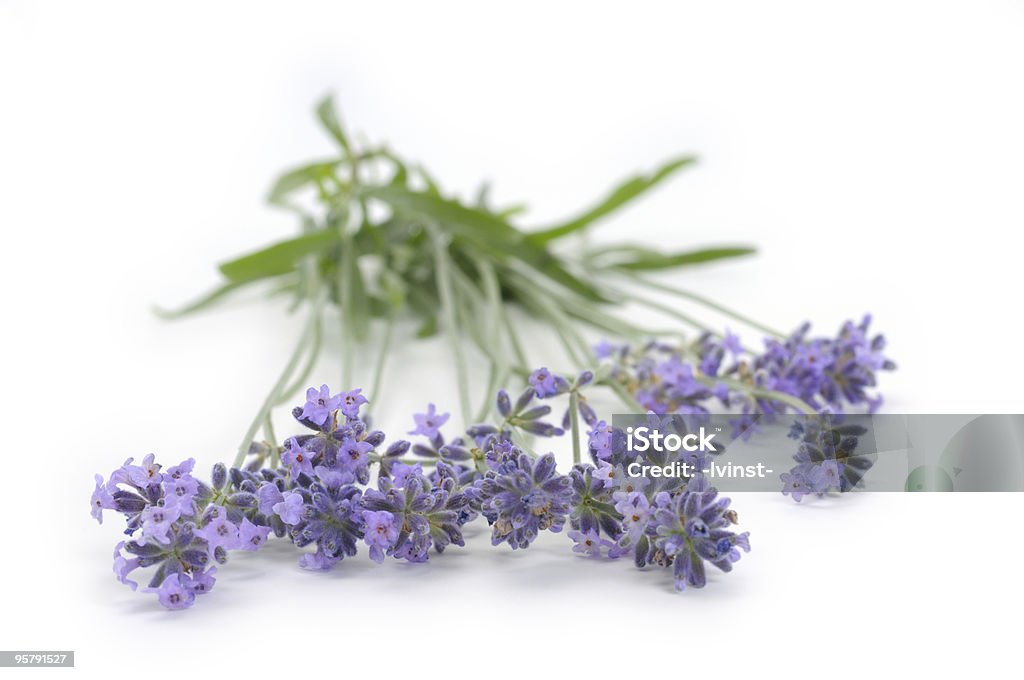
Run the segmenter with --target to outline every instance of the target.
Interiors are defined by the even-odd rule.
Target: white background
[[[498,201],[529,201],[528,225],[542,225],[585,205],[621,177],[684,150],[699,153],[702,164],[600,228],[597,239],[644,238],[672,247],[729,242],[758,244],[757,258],[679,274],[676,280],[787,329],[806,317],[829,333],[843,320],[872,310],[901,369],[883,379],[890,412],[1021,412],[1019,254],[1024,176],[1024,6],[1015,2],[681,3],[601,7],[593,3],[436,4],[259,3],[0,3],[0,230],[3,246],[2,418],[7,441],[1,500],[6,538],[0,576],[0,648],[76,649],[79,674],[226,672],[226,664],[277,671],[299,662],[304,672],[577,674],[852,675],[900,667],[922,673],[1009,671],[1019,645],[1021,495],[939,497],[865,494],[802,507],[778,495],[740,495],[734,503],[755,547],[729,576],[715,575],[705,590],[673,594],[668,573],[639,573],[624,563],[591,563],[571,555],[564,536],[550,536],[525,554],[490,548],[481,526],[468,547],[419,567],[372,564],[362,556],[325,575],[302,572],[286,544],[231,561],[213,593],[188,612],[173,613],[115,583],[109,567],[117,517],[98,528],[86,512],[93,476],[152,450],[168,463],[194,455],[204,467],[230,456],[297,333],[297,320],[255,298],[175,325],[157,321],[148,308],[183,301],[217,281],[213,263],[294,232],[290,216],[267,209],[261,198],[279,170],[332,149],[311,118],[313,101],[335,90],[348,125],[428,165],[450,191],[468,196],[481,178],[495,181]],[[402,433],[427,400],[456,405],[443,344],[401,347],[389,375],[383,426]],[[337,362],[326,361],[315,381],[337,383]]]

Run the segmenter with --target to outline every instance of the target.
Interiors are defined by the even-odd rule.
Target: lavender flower
[[[547,454],[535,460],[514,446],[503,445],[492,449],[493,458],[488,460],[489,470],[476,484],[473,495],[492,528],[492,544],[508,543],[513,549],[526,548],[542,530],[561,531],[568,514],[572,491],[569,478],[557,473],[554,455]]]
[[[323,384],[319,389],[309,388],[306,393],[306,402],[301,411],[301,417],[321,426],[325,425],[332,413],[342,407],[345,395],[339,395],[331,396],[329,387]]]
[[[750,552],[748,533],[737,534],[727,529],[735,521],[735,515],[727,510],[730,504],[729,498],[719,497],[716,490],[708,485],[706,478],[699,475],[690,480],[683,492],[673,495],[663,491],[655,498],[656,508],[650,525],[638,544],[638,561],[672,564],[676,589],[683,590],[686,586],[703,587],[706,583],[705,560],[725,572],[732,570],[732,564],[740,559],[739,549]]]
[[[724,407],[739,406],[741,413],[734,423],[735,434],[747,437],[754,430],[754,414],[776,415],[787,411],[786,403],[763,396],[764,391],[780,392],[800,399],[820,411],[841,412],[851,407],[863,406],[872,413],[881,405],[881,397],[873,392],[879,371],[894,370],[895,364],[884,356],[885,340],[883,336],[869,334],[870,317],[866,316],[859,324],[845,322],[835,338],[809,337],[810,326],[806,323],[785,339],[764,338],[764,351],[758,354],[747,354],[735,333],[727,332],[722,339],[706,332],[690,347],[677,347],[653,341],[636,350],[625,345],[600,347],[601,356],[612,359],[612,379],[627,387],[645,408],[660,413],[707,413],[715,399]],[[741,386],[734,389],[722,382],[710,382],[709,378],[727,378]],[[685,357],[696,353],[697,363],[692,363]],[[762,390],[761,396],[751,396],[751,389]]]
[[[293,491],[284,493],[282,520],[289,525],[289,533],[296,546],[303,547],[314,543],[320,559],[316,567],[321,568],[328,562],[340,561],[346,556],[356,555],[357,543],[363,536],[362,509],[361,505],[362,493],[356,486],[345,482],[345,476],[326,468],[317,468],[315,480],[308,480],[308,486],[295,486]],[[275,505],[275,512],[282,514]]]
[[[364,510],[362,516],[365,526],[365,532],[364,539],[370,549],[369,554],[371,559],[379,564],[383,562],[386,551],[394,547],[398,540],[400,529],[396,521],[396,514],[385,511],[374,511]]]
[[[798,502],[806,495],[813,494],[819,497],[831,492],[845,493],[862,486],[864,474],[872,467],[878,456],[872,453],[857,453],[859,438],[867,429],[857,424],[844,424],[841,416],[824,415],[799,420],[793,423],[789,436],[799,441],[798,449],[793,458],[797,464],[788,472],[779,476],[784,484],[782,492]]]
[[[368,403],[368,399],[361,393],[362,389],[356,389],[346,392],[339,395],[341,402],[340,410],[348,419],[358,419],[360,407],[364,404]]]
[[[383,478],[378,481],[378,489],[367,489],[362,506],[373,514],[376,531],[389,522],[379,513],[390,514],[395,532],[390,526],[381,536],[367,539],[371,546],[388,555],[412,562],[427,562],[431,546],[440,554],[449,544],[464,545],[460,525],[460,511],[468,504],[468,498],[456,488],[455,472],[444,463],[439,463],[436,481],[432,482],[420,474],[405,475],[402,488],[397,487],[391,480]]]
[[[586,370],[572,383],[540,371],[529,389],[513,405],[506,392],[499,392],[498,409],[505,419],[501,425],[477,424],[467,429],[467,436],[444,441],[439,429],[449,418],[430,403],[426,413],[416,415],[416,433],[430,441],[411,447],[424,461],[406,462],[411,445],[403,440],[391,444],[383,455],[373,453],[386,437],[357,418],[360,405],[367,402],[358,389],[332,396],[326,386],[308,391],[306,406],[292,410],[297,420],[313,432],[292,437],[276,452],[268,442],[251,450],[253,461],[243,468],[214,465],[209,485],[193,476],[193,458],[164,470],[151,454],[137,466],[130,458],[106,480],[97,474],[90,503],[92,515],[101,522],[106,509],[124,514],[129,538],[115,546],[113,570],[117,580],[135,590],[139,584],[129,577],[139,570],[151,570],[148,585],[140,591],[154,594],[166,608],[186,609],[215,585],[216,565],[225,563],[232,550],[257,551],[273,535],[289,538],[297,547],[315,547],[301,556],[298,565],[308,569],[328,570],[356,552],[359,541],[367,543],[370,559],[380,563],[386,555],[412,562],[426,562],[431,548],[441,553],[450,544],[463,545],[462,527],[482,513],[492,526],[492,544],[508,543],[513,549],[527,548],[542,530],[560,531],[569,520],[576,553],[614,558],[627,552],[662,551],[661,563],[672,563],[675,544],[651,547],[656,535],[655,506],[649,502],[650,493],[674,499],[682,490],[626,477],[623,434],[599,420],[577,391],[595,378]],[[552,453],[535,459],[512,443],[512,432],[562,433],[540,419],[551,412],[550,405],[530,406],[536,397],[569,393],[580,405],[580,414],[591,429],[591,452],[598,466],[578,465],[566,476],[558,474]],[[373,461],[381,465],[377,488],[363,490]],[[823,465],[822,479],[843,479],[844,467]],[[260,467],[279,453],[284,468]],[[672,364],[665,371],[677,371],[676,381],[687,380],[687,371]]]
[[[574,541],[573,551],[593,558],[597,558],[602,556],[602,549],[607,550],[610,557],[616,557],[618,549],[615,543],[603,538],[596,532],[592,531],[588,532],[570,531],[567,536]]]
[[[286,442],[285,449],[281,454],[281,461],[290,468],[292,475],[296,478],[301,472],[312,477],[313,471],[312,456],[300,445],[295,437],[291,437]]]
[[[95,478],[96,486],[91,498],[90,503],[92,508],[91,513],[92,517],[102,524],[102,512],[105,508],[111,510],[115,508],[115,500],[102,476],[96,473]]]
[[[181,574],[175,573],[166,578],[159,588],[150,590],[157,593],[159,598],[160,603],[169,609],[182,609],[190,607],[194,603],[196,596],[195,591],[182,582]]]
[[[568,380],[562,376],[553,373],[544,366],[532,372],[528,379],[528,381],[538,398],[544,399],[563,394],[571,390],[571,386]]]
[[[417,427],[408,434],[418,434],[433,439],[439,436],[439,428],[449,420],[450,413],[437,414],[435,404],[429,403],[426,413],[416,414],[413,417]]]

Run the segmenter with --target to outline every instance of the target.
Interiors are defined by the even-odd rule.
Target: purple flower
[[[402,489],[394,486],[389,478],[378,479],[378,489],[368,489],[362,498],[363,518],[367,517],[367,512],[391,514],[394,522],[392,529],[398,533],[387,545],[386,554],[412,562],[426,562],[432,545],[437,552],[442,552],[449,544],[464,545],[460,523],[472,517],[467,494],[456,490],[456,471],[444,462],[439,462],[435,473],[430,480],[420,474],[408,474]],[[381,514],[371,515],[372,524],[368,519],[364,538],[372,546],[376,544],[379,549],[385,550],[385,537],[376,538],[371,535],[385,526],[388,520]],[[377,551],[371,548],[375,560]]]
[[[602,338],[603,339],[593,347],[594,356],[599,360],[610,358],[618,348],[618,346],[613,344],[606,338]]]
[[[615,508],[622,516],[622,526],[629,543],[635,542],[644,532],[651,516],[649,501],[643,493],[638,491],[631,492],[618,492],[614,494],[616,501]]]
[[[603,420],[599,420],[588,434],[589,440],[589,447],[594,456],[601,461],[608,461],[612,456],[615,431],[613,427]]]
[[[324,553],[319,549],[314,553],[307,553],[301,556],[299,560],[299,566],[305,569],[312,570],[327,571],[334,567],[342,559],[338,557],[332,557]]]
[[[184,609],[193,605],[197,593],[182,583],[180,574],[174,573],[165,578],[160,587],[155,591],[161,604],[168,609]]]
[[[277,504],[284,502],[283,495],[277,486],[272,482],[268,482],[261,485],[258,489],[258,512],[264,515],[269,516],[276,512],[274,508]]]
[[[208,593],[213,587],[216,581],[214,576],[217,572],[217,567],[212,567],[207,570],[196,573],[188,580],[186,587],[197,595],[202,595]]]
[[[309,482],[307,486],[296,487],[295,491],[283,493],[285,502],[275,505],[275,510],[289,526],[288,531],[293,543],[300,548],[314,543],[320,555],[326,559],[319,559],[319,569],[336,563],[345,557],[356,554],[358,540],[363,537],[360,501],[363,495],[359,488],[343,481],[350,476],[323,468],[324,476],[319,476],[322,466],[317,468],[318,478]]]
[[[122,548],[126,545],[124,540],[115,545],[113,570],[118,579],[118,581],[130,587],[133,592],[138,586],[137,582],[128,579],[127,575],[140,566],[140,562],[139,558],[126,559],[121,552]]]
[[[128,477],[128,481],[140,488],[144,488],[151,484],[159,483],[163,477],[160,473],[161,466],[155,463],[155,454],[151,454],[146,455],[141,466],[126,465],[126,470]]]
[[[803,496],[811,492],[810,484],[804,474],[797,472],[781,473],[780,478],[784,484],[782,492],[785,495],[790,495],[794,501],[800,502]]]
[[[386,511],[371,511],[367,510],[362,512],[362,517],[365,524],[365,534],[364,539],[370,549],[369,554],[371,559],[378,563],[383,563],[386,551],[393,548],[399,536],[399,528],[396,524],[394,514]]]
[[[194,458],[189,458],[178,465],[170,467],[164,474],[165,477],[170,477],[173,479],[180,479],[184,477],[189,476],[194,468],[195,462]]]
[[[281,455],[281,461],[290,468],[291,474],[293,478],[297,477],[300,473],[304,473],[309,476],[313,475],[313,467],[310,454],[303,449],[294,436],[287,440],[285,449]]]
[[[343,469],[352,473],[356,476],[360,476],[359,473],[367,468],[369,464],[369,453],[373,448],[371,444],[365,441],[358,441],[347,437],[341,444],[338,454],[338,463]]]
[[[722,349],[736,357],[740,356],[744,351],[738,336],[727,329],[721,343]]]
[[[323,384],[318,390],[312,387],[307,390],[305,403],[302,409],[300,417],[306,419],[320,426],[324,425],[333,412],[341,408],[345,395],[339,395],[331,396],[329,387]]]
[[[542,399],[564,393],[570,389],[568,382],[563,378],[551,373],[546,367],[542,367],[532,372],[529,378],[529,384],[533,387],[537,397]]]
[[[194,499],[199,491],[199,482],[186,472],[181,472],[177,475],[173,475],[169,471],[163,475],[163,479],[161,484],[164,496],[165,504],[169,507],[178,507],[183,515],[191,515],[194,510]],[[181,470],[181,465],[171,469]]]
[[[661,413],[699,414],[708,412],[708,400],[716,398],[726,405],[740,407],[742,417],[782,414],[792,407],[765,396],[750,396],[753,388],[781,392],[798,398],[817,410],[838,413],[851,406],[862,406],[872,413],[882,404],[880,396],[874,393],[878,372],[895,369],[895,365],[884,356],[885,340],[883,336],[869,334],[870,316],[858,323],[847,321],[835,337],[809,337],[810,326],[806,323],[785,339],[765,338],[763,352],[755,354],[744,351],[738,337],[728,329],[720,340],[710,333],[703,334],[694,347],[677,347],[653,341],[634,351],[627,348],[613,354],[612,376],[628,388],[638,402],[646,408]],[[701,375],[708,377],[726,376],[743,385],[731,390],[720,384],[711,390],[693,375],[692,365],[683,358],[695,348]],[[749,421],[737,420],[737,431],[744,439],[750,435]]]
[[[209,521],[201,528],[195,530],[195,534],[207,541],[211,556],[218,547],[229,550],[238,548],[239,527],[230,521],[224,508],[212,505],[206,511],[210,516]]]
[[[238,530],[237,547],[242,550],[251,551],[256,551],[266,543],[269,534],[271,530],[269,526],[259,526],[254,524],[247,518],[243,518]]]
[[[730,499],[718,496],[717,490],[709,486],[705,477],[699,475],[690,479],[685,488],[677,493],[660,492],[655,498],[656,506],[652,522],[653,540],[648,543],[646,535],[638,543],[637,564],[653,562],[673,565],[674,581],[677,590],[683,590],[687,585],[698,588],[706,585],[705,560],[723,571],[731,571],[733,563],[740,559],[739,548],[749,552],[750,547],[747,533],[737,534],[726,528],[735,522],[735,513],[729,511]]]
[[[301,521],[304,509],[303,499],[299,494],[291,492],[283,492],[281,501],[276,503],[272,507],[272,511],[279,516],[284,523],[289,525],[293,525],[297,524]]]
[[[584,554],[590,557],[600,557],[602,545],[604,542],[596,531],[581,532],[579,531],[570,531],[567,536],[574,541],[573,551],[577,553]]]
[[[164,544],[171,543],[168,534],[172,525],[181,516],[181,508],[177,506],[168,506],[150,505],[142,511],[142,539],[152,539]]]
[[[350,419],[358,418],[361,405],[368,403],[368,399],[361,394],[362,389],[355,389],[349,392],[342,393],[338,396],[342,399],[341,412]]]
[[[343,485],[350,484],[354,481],[355,477],[352,472],[344,469],[334,469],[323,466],[317,466],[314,471],[316,478],[322,486],[332,489],[337,489]]]
[[[549,453],[534,460],[514,446],[504,457],[476,483],[474,494],[481,506],[481,510],[492,526],[492,544],[496,545],[506,541],[513,549],[527,548],[542,530],[561,531],[568,514],[573,493],[569,478],[557,473],[554,456]]]
[[[435,404],[429,403],[426,413],[418,414],[414,414],[413,418],[416,424],[416,428],[407,434],[418,434],[433,439],[439,437],[439,428],[445,424],[449,419],[450,413],[437,414]]]
[[[407,480],[412,476],[422,476],[422,465],[418,463],[411,465],[404,464],[399,462],[394,464],[391,471],[391,478],[393,486],[397,488],[403,488]]]
[[[114,499],[103,479],[102,475],[96,474],[95,477],[96,486],[91,498],[91,516],[101,524],[103,519],[102,512],[105,509],[115,509],[115,504]]]
[[[832,459],[829,459],[822,462],[819,468],[821,471],[822,482],[826,490],[834,488],[837,489],[841,487],[842,481],[842,476],[845,466]]]
[[[614,466],[602,460],[598,462],[597,467],[593,474],[594,479],[601,480],[603,487],[607,489],[616,487],[623,472],[622,466]]]

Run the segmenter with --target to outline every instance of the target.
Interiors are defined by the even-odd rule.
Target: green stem
[[[306,347],[310,341],[312,332],[316,322],[320,315],[323,303],[323,296],[321,292],[316,295],[309,314],[309,318],[297,344],[278,379],[265,399],[256,416],[247,430],[232,465],[237,467],[243,464],[258,430],[265,420],[276,402],[278,395],[287,383],[296,369]]]
[[[643,286],[671,294],[705,306],[746,325],[781,339],[785,339],[785,334],[758,322],[730,308],[715,302],[708,298],[693,292],[651,280],[632,272],[617,272],[631,279]]]
[[[613,378],[609,378],[608,381],[602,384],[607,385],[624,403],[628,407],[633,409],[637,413],[643,413],[646,411],[643,407],[624,386]]]
[[[342,229],[341,260],[338,267],[339,305],[339,316],[342,347],[342,389],[347,390],[351,389],[354,370],[354,335],[351,318],[353,311],[353,287],[352,283],[354,260],[351,253],[352,237],[343,220],[340,228]]]
[[[627,301],[634,302],[653,309],[679,320],[701,331],[709,332],[716,336],[721,337],[721,333],[716,332],[703,323],[686,314],[654,300],[638,295],[620,290],[616,292]]]
[[[464,423],[468,423],[471,416],[468,381],[468,374],[464,355],[458,345],[455,300],[450,269],[450,262],[446,243],[440,231],[430,222],[425,225],[430,233],[433,246],[435,263],[435,277],[441,303],[446,333],[455,363],[461,413]]]
[[[316,365],[322,344],[322,328],[321,319],[318,315],[315,321],[315,325],[312,337],[310,349],[308,353],[306,363],[295,380],[278,395],[277,405],[283,404],[303,388],[306,384]]]
[[[275,470],[278,466],[280,461],[280,454],[278,445],[272,422],[272,417],[269,412],[264,419],[263,431],[266,439],[271,448],[270,461],[270,467]]]
[[[390,348],[392,341],[395,322],[395,315],[393,311],[387,318],[384,338],[381,346],[375,368],[370,397],[377,404],[382,403],[379,396],[381,386],[386,362],[390,352]]]
[[[807,415],[817,415],[817,410],[799,398],[786,393],[757,387],[735,380],[722,377],[712,377],[700,375],[696,379],[706,386],[713,387],[718,383],[722,383],[734,390],[739,391],[754,397],[785,403],[800,412]]]
[[[590,363],[583,358],[589,356],[589,347],[581,335],[561,317],[559,308],[552,304],[545,291],[534,284],[526,277],[521,276],[517,273],[511,271],[512,281],[524,302],[534,307],[538,312],[549,320],[562,341],[563,345],[571,360],[576,364],[577,368],[584,368]]]
[[[578,412],[579,398],[577,390],[573,389],[570,393],[569,402],[570,419],[572,440],[572,452],[574,465],[581,463],[580,438],[579,416]]]

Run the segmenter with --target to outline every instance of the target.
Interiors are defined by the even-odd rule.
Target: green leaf
[[[202,310],[210,306],[222,298],[243,286],[246,282],[228,282],[210,291],[201,297],[177,309],[169,310],[158,307],[153,308],[154,313],[164,319],[173,319],[182,317]]]
[[[352,248],[346,247],[342,255],[342,266],[349,292],[347,303],[349,308],[343,311],[348,322],[352,327],[353,335],[358,342],[363,342],[369,334],[369,311],[366,288],[362,272],[358,264],[356,254]],[[351,240],[345,244],[351,246]]]
[[[457,244],[461,242],[490,257],[497,263],[505,263],[511,258],[516,258],[543,275],[592,301],[606,301],[593,286],[570,273],[561,262],[541,245],[526,241],[523,233],[498,216],[431,193],[418,192],[392,185],[368,190],[368,194],[387,203],[398,212],[410,212],[432,220],[454,237]]]
[[[717,260],[755,254],[756,248],[742,246],[734,247],[714,247],[674,253],[664,253],[652,249],[634,246],[608,247],[590,254],[598,260],[603,255],[612,256],[602,266],[635,271],[649,271],[669,269],[677,267],[710,262]]]
[[[281,204],[288,195],[309,185],[317,185],[325,180],[333,178],[336,168],[343,163],[344,159],[334,159],[330,160],[314,162],[291,170],[280,176],[273,185],[266,199],[273,204]]]
[[[352,148],[343,127],[337,114],[332,95],[328,95],[322,99],[316,108],[316,114],[319,120],[324,127],[343,149],[347,157],[352,158]]]
[[[298,237],[283,241],[236,259],[224,263],[219,266],[221,273],[232,282],[241,283],[280,275],[293,271],[299,262],[306,256],[323,252],[337,245],[341,236],[334,230],[319,230]]]
[[[652,175],[641,175],[633,177],[616,187],[608,197],[583,214],[567,222],[528,234],[528,239],[533,242],[543,244],[586,228],[649,190],[682,168],[695,163],[696,157],[686,156],[671,160],[659,168]]]
[[[444,198],[430,191],[426,192],[419,192],[395,185],[388,185],[367,190],[368,195],[383,201],[397,211],[414,213],[429,218],[458,235],[479,244],[485,245],[490,251],[500,250],[503,246],[522,242],[523,234],[499,217],[485,211],[466,206],[457,201]]]

